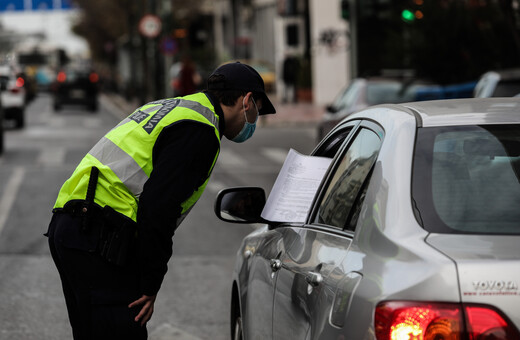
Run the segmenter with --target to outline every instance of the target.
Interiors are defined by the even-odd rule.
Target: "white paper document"
[[[275,182],[261,215],[265,219],[270,221],[285,222],[304,222],[308,213],[313,199],[327,169],[331,163],[332,159],[321,157],[303,155],[292,149],[290,149],[282,168]]]

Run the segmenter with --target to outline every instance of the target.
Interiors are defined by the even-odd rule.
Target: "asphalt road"
[[[60,187],[72,172],[85,153],[128,112],[122,112],[107,97],[102,97],[99,111],[93,114],[78,107],[65,107],[61,112],[53,112],[50,96],[44,94],[36,98],[26,109],[26,127],[22,129],[6,129],[5,152],[0,158],[0,340],[39,340],[46,339],[59,340],[72,339],[58,274],[48,252],[47,239],[43,236],[51,216],[51,209]],[[242,144],[235,144],[224,139],[220,156],[207,189],[195,207],[178,230],[174,240],[174,254],[169,264],[169,270],[159,294],[154,315],[148,326],[150,340],[176,339],[180,340],[229,339],[229,307],[231,278],[235,254],[243,237],[252,230],[253,226],[227,224],[218,220],[213,213],[213,204],[216,193],[225,187],[238,186],[262,186],[268,194],[290,147],[305,154],[312,150],[315,140],[315,128],[293,126],[289,128],[259,127],[252,139]]]

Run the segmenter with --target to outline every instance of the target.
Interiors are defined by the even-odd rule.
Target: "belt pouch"
[[[109,206],[103,207],[104,225],[100,245],[100,252],[101,256],[110,263],[120,266],[125,266],[132,251],[135,251],[135,247],[137,224],[132,220],[122,215]]]

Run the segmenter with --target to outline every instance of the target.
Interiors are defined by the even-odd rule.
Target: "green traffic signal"
[[[403,21],[408,22],[413,22],[415,20],[415,16],[413,12],[407,9],[406,9],[402,11],[401,16],[403,20]]]
[[[350,5],[349,0],[341,0],[341,14],[343,19],[348,20],[350,19]]]

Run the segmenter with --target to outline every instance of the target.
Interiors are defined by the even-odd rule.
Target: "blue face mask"
[[[255,121],[253,123],[249,123],[247,120],[247,116],[245,108],[244,98],[243,102],[243,106],[245,118],[245,123],[243,127],[239,133],[232,139],[233,142],[240,143],[244,142],[252,136],[256,128],[256,123],[258,119],[259,113],[255,102],[253,98],[253,101],[254,105],[257,112]]]

